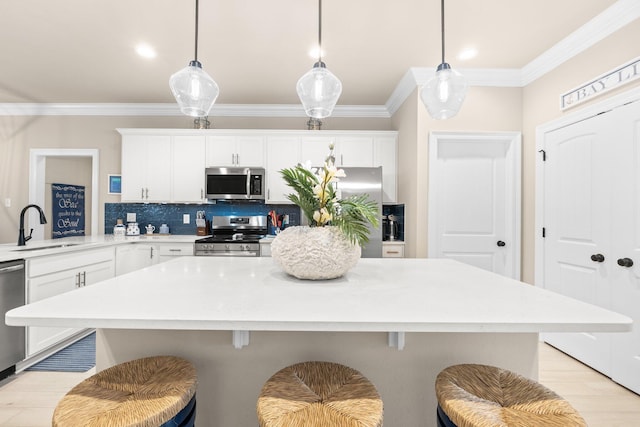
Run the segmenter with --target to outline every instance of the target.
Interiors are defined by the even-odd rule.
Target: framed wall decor
[[[109,174],[108,177],[108,194],[121,194],[121,175]]]

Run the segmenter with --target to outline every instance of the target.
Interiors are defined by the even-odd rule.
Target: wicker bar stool
[[[491,366],[471,364],[449,366],[438,374],[435,385],[438,404],[437,413],[438,427],[489,427],[541,426],[550,427],[586,427],[586,422],[568,402],[551,390],[536,382],[511,371]]]
[[[257,412],[260,427],[381,427],[383,422],[383,403],[374,385],[358,371],[344,365],[327,362],[303,362],[286,367],[276,373],[264,384],[257,402]]]
[[[197,381],[195,367],[185,359],[171,356],[156,356],[129,361],[106,369],[86,379],[77,385],[61,399],[54,411],[52,422],[52,427],[96,427],[100,426],[117,427],[190,427],[194,425],[195,415],[195,396]]]

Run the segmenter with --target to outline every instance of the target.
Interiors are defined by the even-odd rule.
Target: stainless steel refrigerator
[[[362,257],[371,258],[382,257],[382,233],[381,229],[382,203],[382,167],[346,167],[338,169],[345,170],[346,178],[340,178],[338,185],[343,198],[353,195],[360,194],[368,194],[370,199],[377,203],[378,209],[378,227],[374,228],[369,224],[370,235],[368,243],[362,249]]]

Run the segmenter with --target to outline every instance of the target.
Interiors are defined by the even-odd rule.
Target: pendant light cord
[[[198,52],[198,32],[199,12],[199,0],[195,0],[195,4],[196,8],[195,13],[195,52],[194,59],[197,63],[198,60],[198,56],[197,58]]]
[[[318,11],[319,9],[318,20],[319,24],[318,25],[318,62],[321,63],[322,61],[322,51],[321,47],[322,41],[322,0],[319,0],[319,4]]]
[[[441,37],[442,55],[442,59],[441,63],[445,63],[445,37],[444,33],[445,33],[444,27],[445,23],[444,16],[444,0],[441,0]]]

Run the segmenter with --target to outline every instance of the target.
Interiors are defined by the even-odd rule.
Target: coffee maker
[[[399,225],[395,216],[391,214],[389,215],[383,215],[383,240],[388,241],[393,241],[398,240],[399,236]]]

